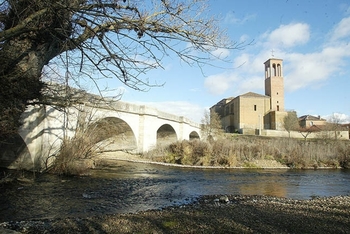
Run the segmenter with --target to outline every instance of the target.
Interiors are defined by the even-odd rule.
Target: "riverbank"
[[[168,163],[156,161],[152,161],[151,159],[143,157],[140,155],[135,155],[124,152],[104,152],[99,155],[96,159],[104,164],[112,163],[116,160],[126,161],[131,162],[145,163],[176,167],[191,168],[223,169],[227,168],[238,169],[247,168],[245,167],[239,167],[217,166],[201,166],[181,164],[172,163]],[[253,168],[272,169],[288,169],[288,167],[274,160],[255,160],[252,162],[252,166],[254,164]]]
[[[317,198],[310,200],[297,200],[263,196],[203,196],[196,202],[190,205],[175,207],[171,207],[161,210],[153,210],[131,214],[105,215],[84,218],[74,217],[59,219],[52,219],[1,223],[0,227],[7,231],[11,230],[21,233],[50,233],[54,234],[67,233],[187,233],[350,233],[350,196],[341,196],[325,198]],[[4,231],[0,233],[11,233]]]
[[[114,163],[119,160],[120,161],[143,163],[153,164],[167,166],[187,168],[192,168],[215,169],[228,169],[226,168],[235,169],[245,169],[249,168],[262,169],[291,169],[291,168],[278,162],[275,160],[269,160],[265,159],[257,160],[253,160],[250,164],[245,167],[223,166],[204,166],[188,165],[153,161],[151,159],[143,157],[140,155],[135,155],[124,152],[103,152],[95,159],[103,164]],[[319,166],[317,167],[305,167],[302,169],[336,169],[332,166]]]
[[[350,168],[350,159],[349,161],[350,145],[348,141],[325,139],[302,140],[298,139],[269,137],[242,135],[234,135],[230,134],[211,142],[205,142],[198,140],[187,141],[186,140],[175,142],[167,146],[159,146],[143,154],[143,157],[154,161],[185,165],[198,166],[218,166],[234,168],[272,168],[279,164],[279,166],[296,169],[321,168]]]

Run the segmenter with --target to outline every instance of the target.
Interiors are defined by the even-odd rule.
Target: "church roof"
[[[242,97],[248,97],[263,98],[271,98],[268,96],[259,94],[252,92],[248,92],[239,96]]]
[[[212,108],[216,106],[223,106],[235,98],[233,97],[228,97],[230,98],[225,98],[219,101],[219,102],[212,106]]]

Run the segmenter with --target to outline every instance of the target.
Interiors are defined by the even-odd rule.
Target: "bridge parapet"
[[[71,89],[65,86],[53,84],[53,88],[47,89],[45,95],[48,99],[49,105],[42,104],[28,108],[22,116],[23,123],[18,136],[13,143],[9,144],[10,148],[0,148],[0,165],[7,167],[31,170],[35,168],[41,170],[57,154],[64,139],[68,137],[73,137],[79,125],[79,120],[86,120],[94,128],[101,127],[101,132],[97,131],[93,133],[100,134],[102,144],[100,150],[106,150],[113,151],[126,150],[139,153],[148,151],[159,144],[170,143],[170,141],[177,141],[195,139],[200,138],[200,124],[194,122],[184,117],[160,111],[154,107],[144,105],[134,104],[113,99],[105,98],[76,89]],[[111,126],[111,131],[105,131],[108,126]],[[65,106],[64,110],[55,106],[60,107]],[[105,149],[102,145],[106,143]],[[101,120],[107,121],[97,122]]]
[[[112,110],[116,111],[136,114],[143,115],[147,115],[154,116],[161,119],[173,121],[181,123],[185,123],[196,128],[200,128],[200,124],[182,116],[179,116],[172,114],[160,111],[154,107],[143,105],[134,104],[113,99],[109,98],[102,98],[98,95],[93,94],[85,92],[85,91],[73,88],[70,87],[69,92],[71,96],[70,98],[79,101],[76,103],[83,104],[89,107],[95,108]],[[65,98],[67,87],[53,83],[47,84],[53,87],[52,90],[59,90],[58,94]]]
[[[104,104],[98,103],[98,108],[103,108],[121,112],[132,113],[142,115],[156,116],[157,118],[161,118],[161,119],[173,121],[181,123],[185,123],[197,128],[200,128],[200,124],[182,116],[179,116],[158,110],[157,108],[149,106],[141,105],[125,102],[118,100],[119,101],[111,100],[107,100]],[[85,104],[91,106],[91,102],[87,103]]]

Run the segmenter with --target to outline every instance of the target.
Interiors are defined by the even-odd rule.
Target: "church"
[[[227,132],[233,133],[250,134],[260,135],[263,129],[280,130],[284,130],[283,124],[283,120],[287,113],[284,108],[284,89],[283,66],[283,59],[271,58],[264,63],[265,69],[265,95],[249,92],[235,97],[225,98],[210,108],[210,111],[215,111],[220,116],[223,129]]]

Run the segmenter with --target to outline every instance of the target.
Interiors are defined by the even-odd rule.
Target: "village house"
[[[327,121],[319,116],[315,117],[317,116],[307,115],[303,115],[305,116],[301,116],[298,118],[300,127],[305,128],[307,128],[312,126],[316,126],[320,128],[321,128],[326,125]]]

